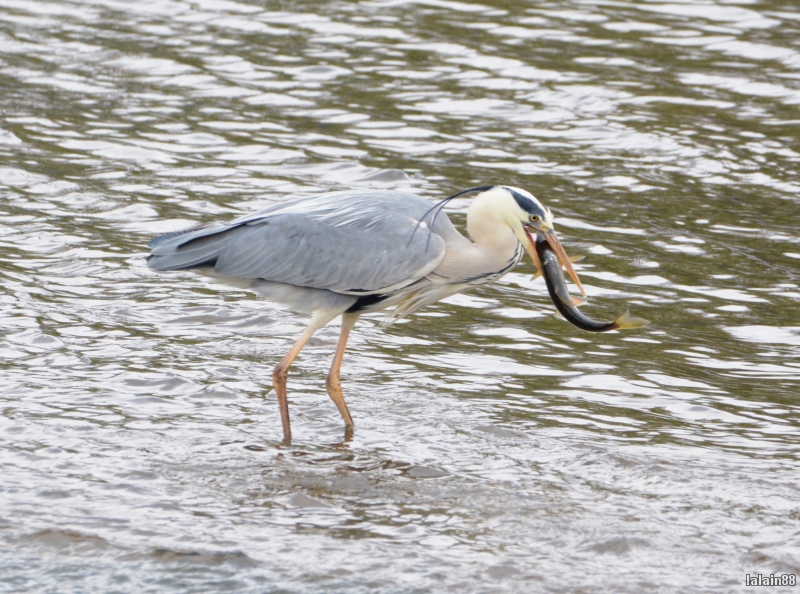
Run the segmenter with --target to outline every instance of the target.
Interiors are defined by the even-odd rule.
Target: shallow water
[[[789,3],[537,3],[388,0],[353,2],[114,1],[40,2],[5,0],[0,8],[0,464],[0,592],[744,592],[746,574],[800,574],[799,276],[800,13]],[[607,320],[627,309],[654,322],[643,330],[590,336],[556,318],[542,279],[532,281],[529,261],[498,283],[446,301],[384,331],[377,315],[357,325],[343,367],[343,387],[358,427],[349,443],[323,386],[338,328],[324,328],[302,353],[288,379],[295,442],[284,448],[270,371],[303,327],[304,319],[193,274],[156,275],[145,266],[146,242],[155,234],[244,213],[287,198],[343,188],[399,188],[437,199],[469,186],[498,182],[527,188],[553,209],[567,252],[588,255],[577,267],[591,299],[584,312]],[[449,209],[459,227],[469,200]]]

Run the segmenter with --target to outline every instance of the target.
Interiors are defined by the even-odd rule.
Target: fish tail
[[[647,319],[633,317],[629,315],[629,310],[627,310],[613,322],[613,329],[630,329],[642,327],[647,325],[650,323]]]

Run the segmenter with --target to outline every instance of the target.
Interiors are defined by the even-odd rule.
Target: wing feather
[[[388,292],[414,282],[432,271],[444,258],[445,242],[441,236],[457,232],[446,217],[439,217],[429,240],[429,230],[417,224],[434,204],[413,194],[388,191],[357,191],[326,194],[313,198],[282,203],[224,224],[216,224],[164,239],[158,238],[151,243],[155,245],[147,264],[156,270],[179,270],[213,265],[217,274],[244,279],[259,279],[352,294],[368,294]]]

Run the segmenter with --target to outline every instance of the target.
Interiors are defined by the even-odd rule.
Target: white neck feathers
[[[523,229],[517,212],[519,208],[507,191],[501,188],[494,188],[477,196],[468,210],[467,219],[467,231],[474,242],[480,247],[489,247],[498,244],[507,245],[511,243],[516,249],[517,232]]]

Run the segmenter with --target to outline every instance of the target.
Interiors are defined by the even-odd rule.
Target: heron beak
[[[537,277],[542,274],[544,269],[541,261],[535,248],[535,242],[527,227],[523,225],[523,229],[528,241],[526,242],[522,242],[524,248],[531,258],[537,269],[537,273],[531,278],[534,279]]]
[[[587,297],[579,278],[571,262],[553,229],[546,231],[539,231],[546,240],[557,256],[560,263],[566,270],[575,284],[578,288],[583,296]],[[538,269],[542,272],[543,268],[535,248],[535,243],[527,228],[524,228],[526,236],[529,241],[524,247],[533,260]]]

